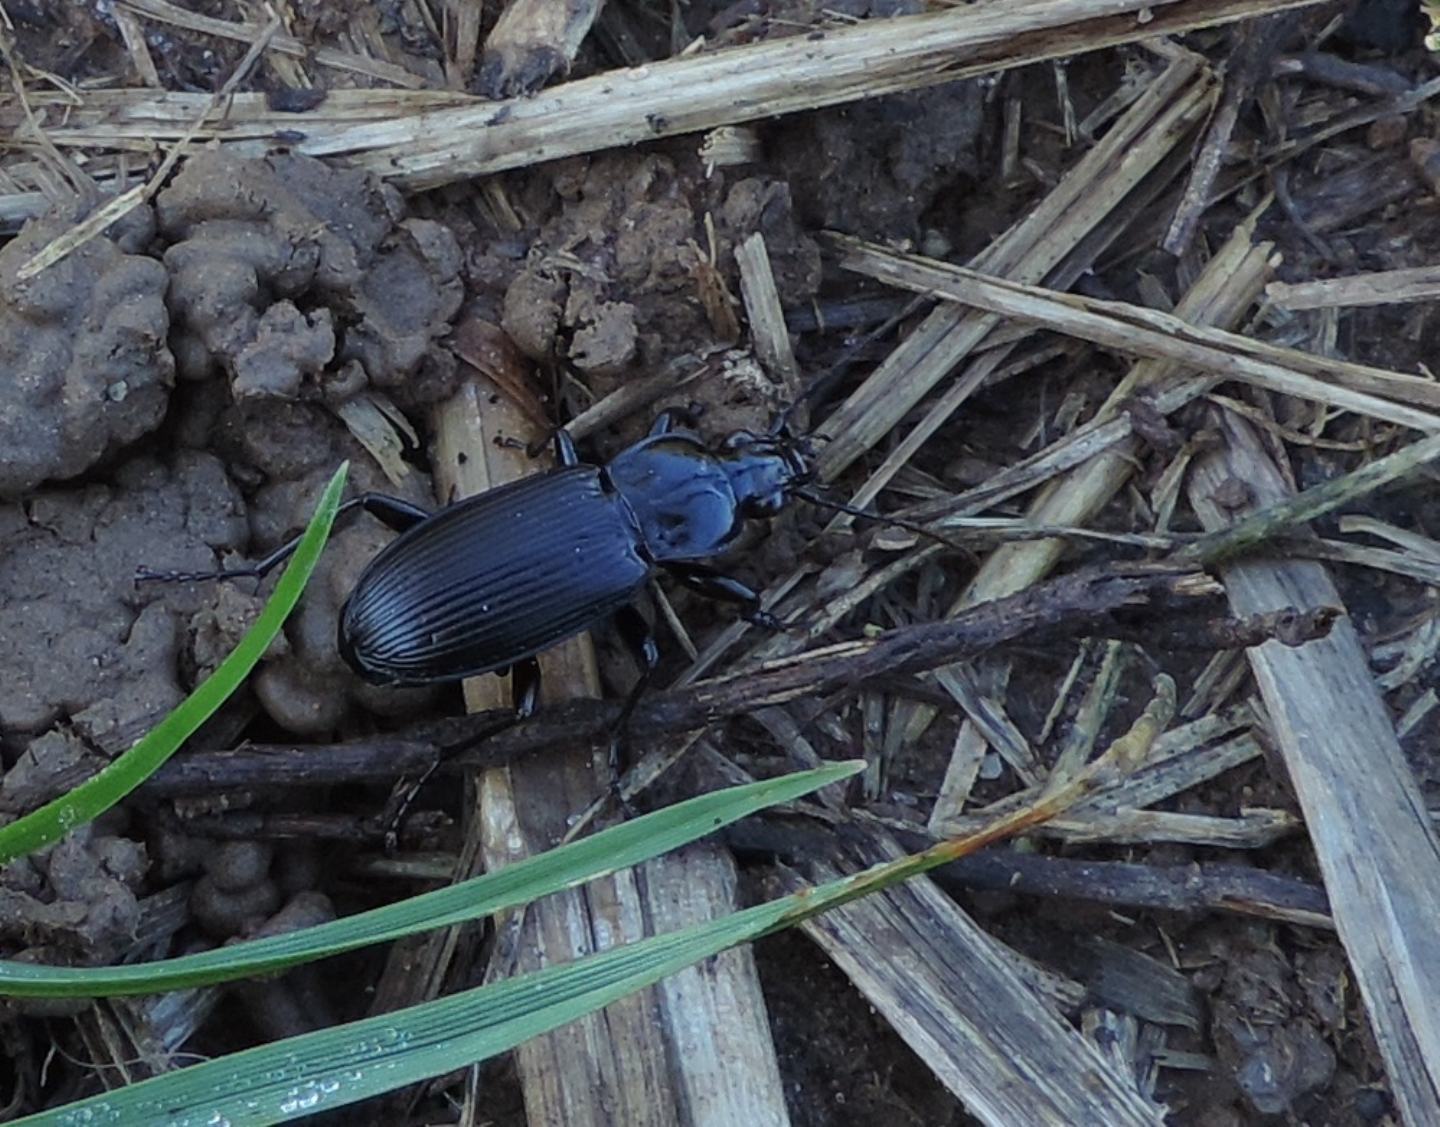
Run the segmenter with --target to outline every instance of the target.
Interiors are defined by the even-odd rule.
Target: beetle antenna
[[[894,330],[905,320],[934,300],[922,293],[912,298],[885,320],[861,335],[850,340],[834,363],[805,387],[797,398],[780,412],[779,423],[787,426],[795,411],[803,404],[814,407],[823,402],[848,374],[850,370],[870,346]],[[872,514],[859,514],[875,519]]]
[[[808,490],[796,488],[791,490],[792,495],[823,508],[827,508],[857,518],[904,529],[942,546],[961,552],[968,551],[962,545],[923,526],[900,518],[867,512],[863,509],[830,499]]]

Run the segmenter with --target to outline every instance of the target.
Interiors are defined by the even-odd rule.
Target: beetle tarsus
[[[611,794],[617,806],[628,818],[634,812],[620,788],[631,718],[638,703],[646,690],[659,663],[659,650],[651,625],[634,606],[625,606],[614,615],[614,623],[623,641],[631,651],[639,668],[639,673],[609,731],[608,760]]]
[[[254,567],[203,572],[186,572],[175,570],[155,570],[141,565],[136,568],[134,579],[136,583],[150,582],[171,583],[219,581],[243,578],[255,578],[262,574]]]
[[[610,779],[608,789],[608,798],[625,820],[633,819],[639,812],[629,796],[623,790],[623,775],[619,767],[623,754],[620,739],[612,739],[609,751],[610,771]]]
[[[401,826],[422,789],[447,761],[533,716],[537,706],[541,687],[541,671],[537,660],[532,657],[516,663],[511,669],[513,715],[502,719],[480,731],[436,749],[435,758],[418,777],[409,782],[402,780],[395,787],[384,811],[378,819],[385,827],[383,836],[385,853],[392,856],[398,846]]]

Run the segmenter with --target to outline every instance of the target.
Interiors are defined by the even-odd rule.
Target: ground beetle
[[[781,429],[769,436],[738,431],[713,450],[692,430],[681,428],[682,412],[662,412],[648,435],[604,465],[582,463],[566,431],[556,432],[557,467],[470,497],[432,514],[393,497],[368,492],[345,503],[340,512],[360,507],[400,533],[364,569],[340,614],[339,649],[346,662],[368,682],[385,685],[426,685],[510,669],[515,712],[522,718],[533,713],[539,690],[537,654],[612,615],[639,662],[641,676],[627,699],[616,729],[623,727],[659,659],[651,627],[632,605],[641,588],[661,569],[701,594],[740,604],[748,621],[778,629],[753,590],[702,562],[729,547],[748,519],[773,516],[810,474],[804,444]],[[142,573],[144,578],[180,580],[263,576],[293,553],[297,538],[248,568],[216,573]]]

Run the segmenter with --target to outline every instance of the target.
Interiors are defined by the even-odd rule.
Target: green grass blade
[[[495,1056],[530,1038],[585,1015],[704,958],[788,926],[953,859],[949,852],[937,848],[716,920],[410,1008],[241,1052],[17,1121],[23,1125],[65,1127],[164,1123],[177,1126],[223,1123],[237,1127],[278,1123],[331,1110]]]
[[[116,804],[161,766],[244,680],[282,626],[300,596],[323,547],[340,501],[348,465],[342,465],[332,478],[294,556],[259,617],[234,650],[213,673],[141,740],[95,775],[61,797],[0,829],[0,865],[54,842]]]
[[[766,807],[787,802],[864,770],[864,761],[848,761],[700,796],[516,863],[501,870],[401,902],[300,931],[232,945],[194,955],[130,966],[85,968],[52,967],[0,960],[0,995],[23,997],[77,997],[154,992],[212,983],[268,971],[494,913],[660,855]]]

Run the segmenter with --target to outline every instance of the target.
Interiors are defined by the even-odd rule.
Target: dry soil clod
[[[175,367],[167,341],[170,322],[165,302],[167,280],[162,265],[139,252],[153,231],[153,216],[143,208],[130,217],[123,232],[95,239],[60,263],[32,279],[18,281],[14,273],[31,254],[67,225],[56,220],[35,221],[0,251],[0,368],[6,375],[0,386],[0,498],[20,496],[41,484],[75,477],[156,428],[165,414]]]

